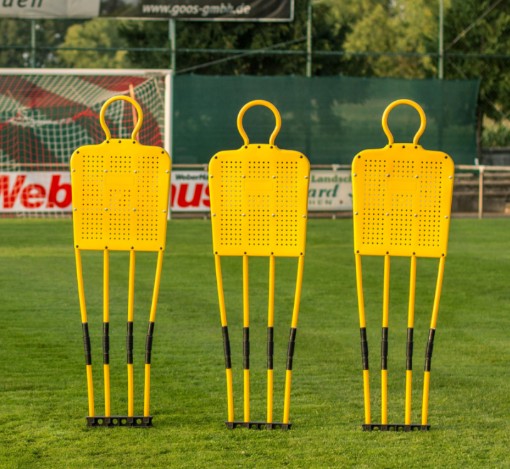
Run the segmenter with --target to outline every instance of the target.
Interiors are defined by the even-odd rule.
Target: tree
[[[295,0],[295,18],[293,22],[285,23],[261,23],[197,22],[177,21],[177,48],[182,49],[244,49],[255,50],[290,41],[298,42],[281,48],[281,50],[304,51],[304,38],[306,34],[307,0]],[[240,59],[230,60],[219,64],[197,69],[195,73],[238,75],[242,74],[259,75],[287,75],[292,74],[303,75],[305,71],[306,56],[302,55],[270,55],[254,54]],[[170,47],[167,22],[131,22],[122,23],[119,33],[131,47]],[[330,11],[329,5],[322,3],[314,6],[313,23],[314,48],[322,50],[335,50],[341,47],[343,32],[339,30]],[[146,53],[132,52],[128,54],[131,63],[144,68],[169,67],[170,51]],[[177,71],[232,56],[228,54],[212,53],[192,53],[178,52]],[[314,65],[314,75],[325,73],[319,62]]]
[[[69,48],[119,48],[126,47],[126,41],[118,35],[119,20],[94,19],[81,24],[77,24],[70,27],[67,31],[62,47]],[[130,66],[126,56],[126,51],[121,50],[109,52],[94,50],[59,50],[57,54],[60,62],[63,66],[77,68],[125,68]]]

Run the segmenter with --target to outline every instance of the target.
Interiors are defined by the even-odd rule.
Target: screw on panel
[[[133,208],[133,211],[136,211],[136,208]]]
[[[359,249],[358,251],[355,252],[358,253],[359,253]]]
[[[105,170],[104,170],[105,173],[109,171]]]
[[[163,210],[163,213],[166,213],[166,210]]]
[[[403,145],[402,148],[405,148],[405,145]]]
[[[72,172],[75,172],[75,169],[73,169]]]
[[[109,144],[110,142],[109,141],[105,142]]]
[[[392,148],[392,145],[390,145],[389,148]]]
[[[244,256],[245,255],[248,253],[244,252]]]
[[[137,170],[134,170],[134,173],[137,173]]]
[[[449,156],[445,155],[445,159],[449,158],[447,157]]]
[[[260,144],[258,147],[259,148],[261,148]]]
[[[301,155],[300,158],[303,158],[303,155]]]
[[[169,170],[166,170],[166,173],[169,173]]]
[[[277,177],[275,175],[271,176],[273,177],[273,179]]]
[[[413,148],[417,149],[419,147],[416,146]]]
[[[306,218],[306,215],[301,216],[304,218]]]
[[[448,219],[448,216],[445,216],[446,219]]]
[[[77,248],[80,246],[76,245],[76,249]]]
[[[74,211],[77,211],[77,208],[74,208]]]
[[[219,252],[215,252],[216,256],[218,253]]]
[[[308,176],[305,176],[305,179],[308,179]]]
[[[246,214],[242,214],[243,218],[245,215]]]
[[[272,214],[272,217],[275,217],[275,214]]]
[[[271,149],[273,149],[273,146],[270,146]]]
[[[449,179],[452,179],[452,176],[449,176]]]
[[[161,150],[161,154],[164,154],[166,152],[162,151]]]
[[[134,249],[134,247],[131,247],[131,249]]]
[[[355,215],[358,215],[358,212],[355,212]]]
[[[390,177],[390,174],[385,175],[388,177]]]
[[[416,214],[413,216],[417,217],[419,215]]]
[[[389,216],[389,213],[386,213],[386,216]]]
[[[353,174],[354,177],[358,176],[356,175],[358,174]]]
[[[210,175],[210,178],[213,178],[213,175]]]
[[[105,249],[108,249],[108,246],[105,246]]]
[[[78,151],[75,153],[79,154],[81,152]]]
[[[137,142],[135,141],[131,142],[134,144]]]
[[[245,178],[245,175],[243,175],[242,178]]]
[[[216,214],[213,214],[213,216],[216,216]]]
[[[246,146],[243,148],[247,149],[249,147]]]
[[[216,156],[213,158],[217,159],[219,157]]]
[[[119,140],[119,143],[121,143],[121,140]]]
[[[108,208],[105,208],[105,211],[108,211]]]
[[[420,176],[416,175],[415,174],[415,178],[418,178]]]

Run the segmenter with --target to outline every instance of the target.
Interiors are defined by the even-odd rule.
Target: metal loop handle
[[[413,142],[414,145],[418,145],[418,140],[422,135],[426,127],[426,117],[424,112],[420,105],[415,102],[411,100],[406,99],[402,99],[393,102],[386,108],[383,114],[382,119],[382,126],[385,133],[391,146],[394,142],[394,138],[388,126],[387,122],[388,116],[391,110],[397,106],[402,104],[406,104],[411,106],[417,110],[420,116],[421,124],[417,132],[414,137]]]
[[[106,124],[105,119],[105,113],[108,106],[115,101],[122,100],[126,101],[130,103],[134,106],[137,111],[138,121],[132,133],[131,138],[134,141],[142,125],[143,121],[143,113],[141,108],[139,104],[133,99],[129,97],[120,95],[119,96],[115,96],[107,100],[104,104],[100,112],[100,123],[103,130],[106,136],[106,140],[111,140],[111,134]]]
[[[239,132],[242,137],[244,141],[245,146],[249,145],[249,139],[243,127],[242,122],[245,112],[250,108],[257,105],[261,105],[266,107],[270,109],[273,113],[275,117],[276,123],[275,128],[269,139],[269,144],[274,146],[275,139],[279,132],[281,127],[281,117],[279,112],[275,106],[271,103],[267,101],[263,100],[255,100],[250,102],[243,106],[238,115],[237,121],[237,125]]]

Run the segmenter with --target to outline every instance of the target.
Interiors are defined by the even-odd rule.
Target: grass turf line
[[[226,431],[226,387],[220,321],[209,222],[198,220],[170,221],[156,321],[151,376],[151,407],[155,429],[89,429],[84,425],[88,407],[71,223],[66,220],[0,220],[0,468],[205,467],[359,467],[509,467],[508,436],[510,424],[508,365],[510,360],[509,241],[510,220],[453,220],[432,364],[429,418],[431,433],[362,433],[363,411],[362,379],[351,220],[310,220],[294,366],[290,415],[294,426],[291,431]],[[405,351],[410,259],[392,258],[389,327],[389,422],[404,421]],[[250,258],[251,420],[265,420],[268,259]],[[125,339],[129,253],[110,252],[110,307],[112,414],[127,413]],[[275,422],[282,419],[285,358],[294,294],[297,259],[276,259],[275,342]],[[372,422],[380,421],[380,334],[382,318],[383,258],[362,258],[371,372]],[[420,423],[424,354],[432,307],[438,260],[418,259],[412,423]],[[101,340],[102,306],[102,252],[83,252],[85,291],[92,343],[96,415],[104,413]],[[223,257],[222,266],[234,372],[235,417],[242,420],[242,259]],[[135,415],[143,412],[143,369],[144,345],[156,264],[156,253],[137,253],[135,295]]]

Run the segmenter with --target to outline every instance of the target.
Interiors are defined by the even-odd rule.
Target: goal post
[[[171,70],[159,69],[140,70],[132,69],[55,69],[5,68],[0,70],[0,217],[49,217],[68,216],[71,212],[71,198],[69,160],[74,150],[82,145],[98,144],[104,140],[104,135],[98,123],[98,117],[102,106],[111,97],[120,95],[129,96],[139,102],[144,114],[144,125],[139,137],[141,144],[163,147],[172,158],[173,74]],[[106,119],[113,137],[128,138],[136,123],[136,117],[127,101],[118,101],[108,108]]]

